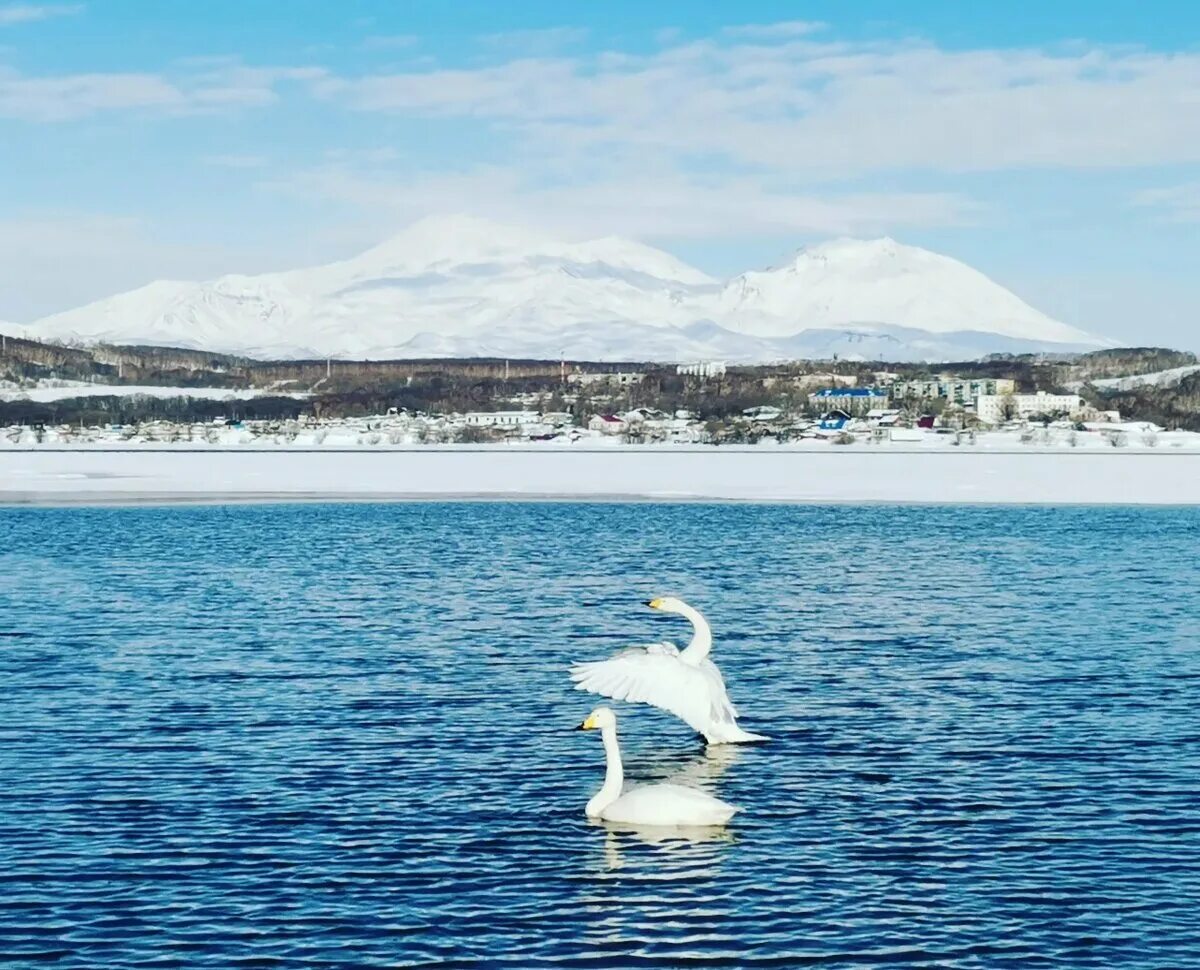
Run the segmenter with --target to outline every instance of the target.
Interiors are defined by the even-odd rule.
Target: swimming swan
[[[693,639],[683,651],[667,642],[626,649],[607,660],[575,664],[569,673],[577,688],[614,699],[648,703],[676,715],[705,737],[708,744],[758,742],[768,738],[741,730],[736,723],[737,710],[728,697],[720,671],[708,657],[712,644],[711,629],[700,613],[679,599],[666,597],[652,600],[646,605],[659,611],[679,614],[689,619],[694,627]]]
[[[616,716],[608,707],[599,707],[579,726],[580,730],[600,729],[606,756],[606,774],[603,786],[587,804],[585,811],[589,817],[636,826],[689,826],[694,827],[723,825],[737,812],[737,808],[699,790],[672,784],[657,784],[634,788],[623,792],[624,775],[616,730]]]

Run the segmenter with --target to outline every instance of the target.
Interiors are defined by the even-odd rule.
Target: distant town
[[[671,365],[554,361],[452,360],[398,361],[257,361],[189,350],[139,347],[68,347],[0,336],[0,446],[119,446],[124,444],[388,447],[442,444],[556,443],[709,445],[810,442],[838,444],[916,443],[937,437],[956,444],[998,441],[1085,446],[1154,445],[1200,429],[1200,365],[1193,354],[1154,348],[1110,350],[1051,358],[1039,355],[1001,356],[955,364],[896,364],[831,359],[748,366],[710,360]]]

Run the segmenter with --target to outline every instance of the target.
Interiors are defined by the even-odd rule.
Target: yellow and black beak
[[[663,604],[663,598],[656,598],[646,602],[645,605],[652,609],[660,609]]]
[[[577,730],[588,730],[595,729],[597,726],[594,715],[589,715],[589,717],[582,722],[577,728]]]

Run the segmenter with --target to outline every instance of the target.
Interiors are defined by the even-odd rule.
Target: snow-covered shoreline
[[[1012,450],[860,448],[520,448],[498,447],[349,450],[83,449],[0,448],[0,504],[84,504],[162,502],[437,500],[469,499],[694,500],[830,503],[860,502],[1016,504],[1200,504],[1200,452],[1176,450]]]

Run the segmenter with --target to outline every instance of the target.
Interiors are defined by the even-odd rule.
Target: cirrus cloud
[[[59,17],[75,15],[81,13],[84,9],[84,4],[38,4],[20,3],[0,6],[0,27],[41,21]]]
[[[1017,168],[1102,168],[1200,161],[1200,53],[1159,53],[1126,48],[1013,49],[950,51],[925,42],[859,43],[813,40],[785,31],[677,44],[646,56],[609,52],[584,57],[520,57],[487,66],[330,78],[317,92],[356,111],[464,120],[526,135],[544,149],[592,152],[619,147],[711,155],[735,164],[806,172],[822,178],[915,168],[946,172],[990,171]]]
[[[1200,222],[1200,180],[1171,186],[1145,189],[1135,194],[1133,198],[1134,205],[1156,211],[1164,221],[1176,223],[1189,223]]]
[[[323,69],[311,67],[255,67],[223,62],[192,66],[181,74],[101,72],[48,76],[31,76],[0,67],[0,118],[39,123],[59,123],[107,113],[135,112],[174,116],[271,105],[280,99],[279,87],[286,83],[313,83],[327,76]]]

